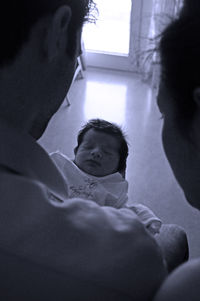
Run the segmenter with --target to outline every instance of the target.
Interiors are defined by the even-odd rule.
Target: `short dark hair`
[[[89,15],[96,7],[95,3],[91,0],[17,0],[11,0],[7,1],[1,1],[0,18],[0,35],[1,39],[0,56],[0,66],[10,63],[15,57],[20,50],[25,41],[28,39],[32,26],[42,17],[52,14],[58,7],[62,5],[66,5],[70,7],[72,11],[72,15],[68,30],[69,38],[69,46],[67,50],[68,55],[71,57],[74,55],[76,46],[76,34],[78,30],[84,22],[93,19],[93,15]]]
[[[119,164],[118,169],[117,171],[123,174],[125,174],[126,166],[126,162],[128,155],[128,143],[126,140],[125,134],[121,128],[117,125],[114,123],[112,123],[102,119],[91,119],[82,127],[78,134],[77,139],[77,147],[75,148],[75,152],[77,151],[79,147],[83,140],[85,134],[91,129],[93,129],[100,132],[106,133],[113,136],[117,138],[120,144],[119,154],[120,156]]]
[[[200,86],[200,78],[199,74],[200,66],[200,39],[198,35],[200,31],[200,5],[199,1],[188,0],[190,1],[185,1],[185,3],[179,17],[166,27],[161,36],[159,47],[159,51],[161,59],[161,78],[169,92],[169,95],[173,102],[177,117],[182,117],[186,120],[191,121],[196,109],[196,104],[193,100],[193,92],[196,87]]]

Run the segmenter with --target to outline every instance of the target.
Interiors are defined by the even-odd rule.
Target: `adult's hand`
[[[181,264],[187,261],[189,256],[189,250],[187,238],[186,234],[183,228],[177,225],[173,224],[162,224],[159,234],[155,235],[156,240],[161,248],[162,252],[167,264],[168,272],[170,272],[180,265]]]

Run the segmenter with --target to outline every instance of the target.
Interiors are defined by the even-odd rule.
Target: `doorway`
[[[96,24],[91,23],[85,25],[83,29],[83,39],[86,52],[86,64],[90,66],[129,71],[135,71],[135,64],[133,64],[134,58],[134,52],[137,42],[134,38],[139,35],[140,28],[141,14],[143,6],[143,0],[95,0],[99,13]]]

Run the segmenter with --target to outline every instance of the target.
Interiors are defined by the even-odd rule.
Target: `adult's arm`
[[[31,263],[32,265],[39,266],[41,270],[48,270],[60,275],[62,279],[66,279],[66,296],[72,300],[124,300],[150,300],[162,282],[166,274],[160,249],[154,239],[146,230],[135,214],[131,210],[125,209],[118,210],[107,207],[100,207],[93,202],[76,199],[62,200],[65,202],[59,202],[43,184],[14,174],[5,173],[1,175],[0,188],[1,192],[0,213],[0,241],[1,263],[6,265],[6,260],[13,263],[14,271],[20,280],[21,264]],[[12,276],[8,273],[2,277],[1,289]],[[24,276],[24,281],[31,278],[32,269],[30,267],[30,273]],[[50,293],[53,286],[59,285],[55,282],[48,288]],[[36,276],[31,282],[37,282]],[[33,271],[33,277],[38,274]],[[12,281],[9,287],[12,291]]]
[[[194,260],[191,260],[181,266],[175,270],[168,276],[159,290],[154,300],[155,301],[175,301],[179,300],[184,301],[200,301],[200,262],[199,258]]]

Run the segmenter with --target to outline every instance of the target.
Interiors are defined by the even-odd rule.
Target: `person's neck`
[[[199,132],[200,128],[200,111],[198,110],[197,110],[194,115],[193,119],[191,123],[189,134],[190,138],[192,142],[196,148],[200,153],[200,130]]]
[[[21,119],[21,123],[17,122],[16,120],[12,120],[12,118],[6,118],[6,116],[2,116],[2,114],[0,114],[0,126],[6,126],[12,128],[13,128],[18,131],[20,132],[27,133],[28,133],[28,131],[29,133],[27,125],[26,127],[25,124]]]
[[[19,77],[19,74],[15,72],[15,65],[13,64],[1,69],[0,84],[0,121],[9,125],[24,132],[28,133],[32,123],[33,119],[34,109],[31,104],[28,98],[28,92],[30,93],[28,86],[23,84],[23,76]]]

